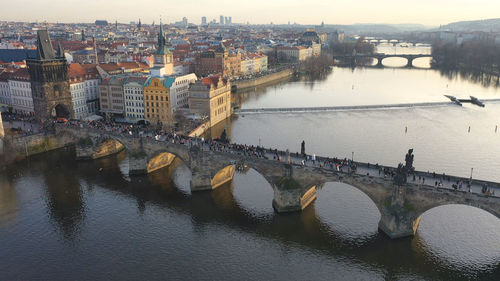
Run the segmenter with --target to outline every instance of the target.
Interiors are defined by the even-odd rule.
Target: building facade
[[[10,91],[11,91],[12,107],[14,113],[30,115],[34,114],[35,112],[34,104],[32,94],[32,84],[30,80],[30,75],[26,69],[20,69],[12,74],[8,82]]]
[[[73,106],[73,115],[75,119],[82,119],[88,116],[88,110],[86,101],[85,80],[85,76],[86,72],[85,69],[78,64],[75,63],[70,65],[68,73],[72,100]]]
[[[124,92],[125,110],[125,117],[127,121],[132,123],[136,123],[141,120],[145,120],[145,116],[144,97],[144,87],[149,78],[147,77],[129,77],[125,80],[123,88]]]
[[[225,60],[228,56],[228,52],[225,48],[221,42],[220,45],[213,51],[206,51],[199,54],[196,59],[196,68],[195,72],[197,76],[202,77],[207,76],[213,74],[225,74]]]
[[[178,108],[184,108],[188,107],[189,89],[190,84],[195,82],[197,79],[196,75],[193,73],[177,77],[176,77],[170,89],[171,107],[172,111],[174,111]]]
[[[170,92],[170,88],[175,80],[175,79],[170,77],[166,78],[154,77],[149,79],[144,88],[144,96],[145,118],[151,124],[159,128],[166,129],[170,128],[173,124],[173,117],[171,105]]]
[[[189,106],[190,112],[202,118],[208,118],[211,127],[231,116],[231,86],[229,81],[219,75],[204,78],[195,82],[194,84],[191,84],[190,89]]]
[[[6,71],[1,73],[0,74],[0,112],[5,112],[9,110],[12,106],[12,99],[10,87],[8,80],[10,79],[11,73]]]
[[[33,101],[35,116],[39,120],[47,120],[53,117],[73,118],[73,107],[68,76],[68,67],[66,59],[60,46],[57,55],[53,49],[48,30],[37,30],[37,57],[26,60],[29,71],[31,82],[31,86],[33,93]]]
[[[101,80],[99,87],[99,95],[100,109],[101,113],[105,114],[107,120],[110,120],[124,117],[124,112],[125,110],[124,105],[123,82],[123,78],[119,77],[110,77]]]

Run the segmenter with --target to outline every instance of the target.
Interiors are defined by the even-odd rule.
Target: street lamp
[[[354,152],[352,152],[351,162],[352,161],[353,163],[353,158]]]

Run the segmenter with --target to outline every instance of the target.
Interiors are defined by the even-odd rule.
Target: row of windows
[[[13,103],[11,104],[16,105],[27,107],[28,107],[32,108],[33,106],[33,102],[31,101],[20,99],[13,99]]]
[[[126,95],[125,98],[125,99],[130,100],[143,100],[143,97],[141,96],[137,96],[133,97],[135,96],[130,96]]]
[[[82,106],[86,104],[85,100],[76,100],[78,101],[73,101],[74,107]]]
[[[72,98],[76,99],[77,98],[85,98],[85,93],[82,91],[75,92],[73,91],[71,92]]]
[[[159,101],[157,100],[163,101],[164,99],[164,97],[162,96],[160,96],[160,100],[158,96],[145,96],[146,98],[146,100],[154,100]],[[168,97],[165,97],[165,101],[168,101]]]
[[[15,96],[19,96],[30,97],[31,99],[32,95],[31,91],[15,90],[11,90],[12,95]]]
[[[88,111],[87,112],[87,107],[85,106],[81,107],[75,107],[74,111],[78,114],[79,113],[87,113]]]
[[[136,109],[132,108],[130,109],[130,108],[125,111],[131,112],[144,113],[144,109]]]
[[[9,81],[9,84],[10,82],[12,86],[11,87],[13,86],[21,88],[31,88],[31,83],[27,82],[23,82]]]
[[[129,118],[139,118],[143,119],[144,117],[144,115],[142,114],[127,114],[125,115]]]
[[[125,102],[126,106],[137,107],[144,107],[144,104],[142,103],[126,102],[126,104]]]
[[[139,95],[137,94],[142,94],[142,91],[136,90],[130,90],[126,89],[123,91],[127,94],[134,94]]]
[[[222,107],[218,109],[214,112],[215,114],[216,117],[218,115],[226,112],[226,107]]]

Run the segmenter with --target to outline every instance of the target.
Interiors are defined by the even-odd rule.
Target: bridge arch
[[[160,169],[168,166],[177,158],[181,160],[188,168],[191,168],[189,164],[189,159],[185,159],[185,157],[174,151],[167,149],[160,149],[162,150],[157,150],[152,154],[147,156],[146,165],[146,172],[149,173],[156,171]]]
[[[119,140],[115,138],[111,137],[105,137],[101,139],[96,143],[96,147],[93,150],[92,155],[92,159],[98,159],[104,157],[110,156],[120,152],[126,149],[126,146]]]
[[[375,57],[378,61],[376,65],[378,67],[392,67],[396,68],[411,67],[412,63],[412,59],[408,58],[409,57],[394,55],[390,55],[392,56],[387,56]],[[383,63],[384,60],[389,58],[389,59],[392,58],[404,59],[402,60],[403,62],[405,58],[406,59],[406,63],[401,63],[401,65],[393,66],[385,66]]]
[[[377,229],[381,217],[381,213],[376,203],[363,191],[353,185],[344,182],[331,180],[326,182],[323,187],[318,190],[318,198],[315,204],[315,212],[320,223],[340,237],[350,240],[350,243],[362,244],[368,241],[378,233]]]
[[[494,216],[498,219],[500,219],[500,207],[496,206],[485,205],[485,204],[480,205],[476,205],[472,203],[470,203],[464,200],[464,202],[441,202],[437,204],[433,204],[422,209],[418,211],[418,216],[416,220],[418,222],[416,226],[415,232],[418,228],[419,223],[423,215],[429,211],[440,207],[446,206],[450,206],[454,205],[459,206],[466,206],[475,208],[486,212]]]
[[[345,178],[341,178],[337,181],[333,180],[327,181],[328,182],[336,183],[337,182],[349,185],[358,190],[367,196],[377,208],[381,216],[384,211],[383,207],[387,204],[391,194],[391,188],[387,186],[387,182],[370,181],[365,178],[359,178],[350,176]],[[393,185],[390,182],[389,185]]]

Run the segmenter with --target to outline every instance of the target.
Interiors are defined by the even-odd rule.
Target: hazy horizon
[[[363,0],[341,1],[337,3],[332,3],[316,0],[311,0],[307,2],[295,0],[280,1],[253,0],[250,5],[240,5],[236,1],[222,0],[213,0],[208,3],[202,0],[178,1],[146,0],[140,1],[128,0],[19,0],[3,2],[0,18],[5,21],[76,23],[91,23],[99,19],[124,23],[141,20],[144,24],[158,23],[161,15],[164,23],[169,23],[181,21],[183,17],[187,17],[189,22],[199,24],[202,16],[206,16],[208,21],[214,19],[219,22],[219,15],[231,16],[234,23],[268,24],[272,22],[278,24],[296,23],[307,25],[319,25],[320,23],[345,25],[356,24],[421,24],[429,27],[442,25],[457,21],[480,20],[499,17],[500,1],[488,0],[444,0],[440,1],[422,0],[418,1],[396,0],[385,0],[373,1]]]

